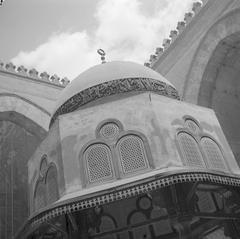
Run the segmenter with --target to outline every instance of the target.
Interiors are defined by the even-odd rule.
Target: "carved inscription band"
[[[124,79],[114,80],[93,86],[82,91],[76,94],[69,99],[61,106],[57,110],[51,119],[50,126],[52,125],[56,118],[60,115],[72,112],[76,110],[80,107],[88,103],[93,101],[104,97],[122,93],[133,92],[138,92],[149,91],[175,99],[180,99],[178,93],[175,88],[161,81],[147,78],[126,78]]]

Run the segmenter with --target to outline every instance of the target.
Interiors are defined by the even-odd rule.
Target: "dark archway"
[[[198,104],[207,107],[213,108],[217,116],[226,137],[240,166],[240,94],[240,33],[235,33],[225,38],[219,42],[208,62],[207,66],[203,75],[198,98]]]
[[[27,218],[28,214],[28,170],[27,164],[29,160],[36,148],[45,137],[47,132],[44,129],[28,118],[21,114],[13,111],[0,112],[0,238],[3,239],[12,238],[13,236]]]

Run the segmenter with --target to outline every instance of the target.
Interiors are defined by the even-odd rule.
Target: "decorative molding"
[[[142,92],[147,91],[154,92],[160,95],[162,95],[179,100],[180,99],[178,93],[175,88],[161,81],[147,78],[123,78],[125,79],[114,80],[99,84],[86,89],[78,93],[73,96],[60,106],[54,114],[51,120],[50,125],[51,126],[57,117],[60,115],[72,112],[76,110],[82,106],[88,103],[99,99],[105,97],[113,95],[131,92]]]
[[[162,45],[162,47],[158,47],[156,50],[156,51],[155,55],[150,55],[150,57],[149,62],[144,63],[145,66],[152,68],[154,64],[158,61],[163,54],[165,52],[166,52],[173,42],[181,35],[184,30],[185,32],[186,27],[192,20],[201,10],[204,5],[209,1],[207,0],[196,0],[192,5],[192,10],[191,12],[187,12],[184,17],[184,21],[179,21],[177,24],[176,29],[170,31],[170,36],[169,34],[170,39],[164,39]],[[160,51],[157,49],[162,49],[162,51]]]
[[[69,79],[65,77],[61,79],[55,74],[50,77],[50,75],[46,72],[39,73],[35,68],[28,70],[23,66],[16,67],[12,62],[5,64],[4,63],[0,61],[0,73],[2,72],[7,74],[11,74],[22,77],[29,78],[33,80],[37,80],[41,82],[45,82],[49,83],[53,85],[62,86],[60,87],[65,87],[70,81]]]
[[[140,195],[163,188],[168,186],[177,184],[182,183],[193,183],[197,182],[202,183],[211,183],[223,185],[228,186],[240,187],[240,178],[235,176],[229,176],[225,175],[206,172],[183,172],[185,173],[180,173],[166,176],[159,178],[156,177],[155,179],[144,183],[141,183],[119,190],[116,189],[111,192],[100,195],[86,199],[82,200],[78,199],[72,199],[72,202],[66,202],[62,205],[56,205],[54,208],[48,209],[29,219],[27,223],[24,227],[21,232],[23,233],[30,227],[35,227],[41,224],[61,215],[67,214],[106,204],[116,201],[122,200]]]

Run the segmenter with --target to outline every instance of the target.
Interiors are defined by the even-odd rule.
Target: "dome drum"
[[[219,175],[215,177],[225,178],[225,174],[236,178],[240,172],[237,163],[232,154],[215,115],[212,110],[200,107],[155,94],[143,93],[139,95],[134,95],[130,98],[121,98],[115,101],[89,107],[66,114],[61,115],[50,130],[51,134],[43,141],[42,145],[33,157],[32,170],[35,170],[39,156],[45,150],[44,154],[51,155],[51,149],[60,143],[62,147],[57,147],[58,153],[62,157],[55,161],[57,168],[62,170],[64,184],[61,188],[58,203],[63,202],[73,197],[79,198],[85,197],[90,193],[107,190],[112,188],[123,187],[129,183],[133,184],[142,180],[149,180],[153,177],[163,177],[160,175],[176,175],[177,182],[185,182],[177,178],[182,172],[191,173],[196,177],[201,174],[200,180],[209,175]],[[224,179],[220,179],[219,183],[224,183]]]

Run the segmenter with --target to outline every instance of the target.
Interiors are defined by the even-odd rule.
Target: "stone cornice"
[[[104,83],[93,86],[82,91],[74,95],[59,107],[52,117],[50,125],[51,126],[57,117],[60,115],[72,112],[76,110],[82,106],[88,103],[99,99],[105,97],[124,93],[133,92],[141,92],[148,91],[152,92],[172,98],[180,100],[178,93],[175,88],[168,84],[164,82],[157,80],[146,78],[124,78],[126,79],[121,79],[109,81]]]
[[[12,75],[29,79],[35,81],[42,82],[53,85],[63,87],[63,88],[70,82],[66,77],[62,78],[62,79],[55,74],[51,76],[46,72],[39,73],[35,68],[29,70],[27,69],[23,66],[16,67],[12,62],[4,64],[3,62],[0,62],[0,73],[2,73]]]
[[[102,192],[95,196],[89,195],[89,198],[82,199],[78,198],[74,198],[68,201],[62,202],[62,203],[51,208],[45,209],[43,211],[29,219],[24,226],[20,231],[17,238],[21,238],[34,228],[36,229],[39,225],[52,219],[59,216],[75,212],[84,210],[98,206],[133,197],[145,194],[149,192],[173,185],[181,183],[212,183],[227,186],[240,187],[240,178],[236,176],[232,175],[228,175],[216,173],[206,172],[199,172],[195,171],[189,172],[169,172],[164,175],[155,176],[155,178],[150,178],[146,181],[142,182],[136,182],[135,185],[127,185],[124,187],[119,189],[115,188],[111,191],[107,192]]]

